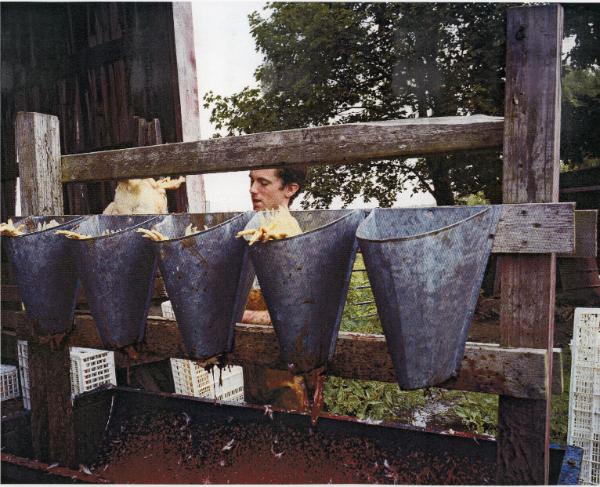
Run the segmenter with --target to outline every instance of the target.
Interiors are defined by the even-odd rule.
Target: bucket
[[[31,216],[17,220],[16,225],[24,224],[27,232],[20,236],[2,238],[8,257],[15,271],[18,288],[28,317],[32,320],[35,332],[40,335],[50,335],[64,333],[71,329],[79,284],[73,261],[69,251],[68,243],[64,237],[55,234],[56,230],[68,230],[77,224],[83,217],[73,216]],[[42,231],[37,231],[38,224],[48,223],[52,220],[58,221],[59,225]]]
[[[462,360],[469,328],[471,323],[500,213],[500,207],[443,207],[426,209],[374,209],[358,228],[357,234],[377,308],[400,387],[404,389],[413,389],[434,386],[456,375]]]
[[[279,342],[281,360],[295,373],[307,372],[325,365],[333,356],[338,332],[357,248],[355,232],[364,215],[362,210],[321,210],[292,212],[304,233],[290,238],[255,244],[249,247],[250,256]],[[252,228],[255,222],[251,221],[247,227]]]
[[[183,341],[191,358],[206,359],[231,351],[236,323],[241,320],[254,275],[249,264],[246,241],[234,237],[243,229],[254,213],[246,212],[221,223],[208,215],[170,215],[154,228],[170,239],[166,241],[152,242]],[[192,224],[203,231],[185,237],[185,229]],[[204,226],[217,225],[204,230]]]
[[[79,276],[86,294],[91,313],[104,346],[112,348],[119,348],[139,342],[143,340],[149,306],[153,291],[153,284],[156,272],[156,259],[149,241],[136,232],[137,228],[149,228],[162,217],[151,217],[147,215],[131,216],[94,215],[81,221],[72,231],[93,236],[87,240],[69,240]],[[117,232],[107,235],[101,235],[107,230]]]

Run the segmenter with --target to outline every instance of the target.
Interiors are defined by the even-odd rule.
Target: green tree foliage
[[[248,87],[228,98],[209,92],[205,98],[204,108],[212,108],[211,120],[222,133],[232,135],[332,124],[419,117],[475,114],[502,115],[504,102],[505,23],[507,4],[479,3],[276,3],[268,4],[262,16],[258,11],[249,16],[252,35],[264,61],[254,73],[260,88]],[[438,204],[452,204],[468,195],[481,192],[492,204],[501,202],[501,159],[497,151],[390,160],[347,166],[322,166],[313,169],[307,188],[304,207],[327,207],[337,195],[346,205],[360,195],[367,201],[376,200],[380,206],[391,206],[399,193],[408,187],[432,193]],[[597,6],[577,8],[566,28],[567,35],[577,35],[570,62],[574,68],[583,69],[597,58],[597,25],[596,20]],[[588,116],[579,109],[572,130],[579,131],[579,116]],[[573,155],[581,146],[571,137],[576,147],[568,153]]]
[[[576,169],[600,164],[600,5],[588,4],[568,4],[565,9],[565,36],[574,38],[574,46],[566,56],[562,84],[561,157],[569,169]]]
[[[584,168],[598,163],[600,156],[600,69],[589,68],[581,69],[567,70],[562,82],[562,114],[561,137],[561,157],[570,169]]]

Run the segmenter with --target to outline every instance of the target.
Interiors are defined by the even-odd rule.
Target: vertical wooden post
[[[52,463],[56,462],[72,467],[75,459],[75,439],[70,380],[70,364],[69,347],[61,345],[51,348],[48,341],[33,339],[29,341],[29,364],[31,403],[31,423],[33,447],[36,458]],[[55,116],[29,112],[18,112],[16,119],[16,140],[17,158],[20,170],[20,195],[23,215],[63,215],[63,197],[61,181],[59,122]]]
[[[544,6],[510,8],[508,14],[505,113],[503,198],[505,203],[558,202],[560,119],[560,80],[563,9],[559,4]],[[533,401],[500,396],[499,405],[497,480],[499,484],[548,484],[552,350],[553,342],[556,258],[552,255],[505,256],[500,259],[501,283],[501,342],[503,346],[546,348],[548,352],[546,383],[548,394],[546,399]]]
[[[200,140],[200,122],[195,50],[193,30],[192,5],[188,2],[172,2],[173,17],[175,64],[176,87],[179,95],[174,97],[176,105],[175,109],[177,132],[181,136],[180,140],[184,142]],[[206,199],[203,179],[202,175],[186,176],[186,188],[188,207],[188,212],[201,213],[206,212]]]

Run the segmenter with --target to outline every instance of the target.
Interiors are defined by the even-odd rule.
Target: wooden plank
[[[174,96],[176,129],[178,140],[185,142],[196,141],[200,139],[200,120],[196,63],[192,10],[191,3],[185,2],[172,2],[173,23],[173,44],[172,48],[174,61],[173,65],[174,75],[178,96]],[[187,175],[184,191],[187,198],[187,208],[189,212],[206,212],[206,197],[204,183],[202,175]]]
[[[464,117],[445,117],[421,119],[410,119],[337,125],[252,134],[248,135],[160,145],[63,156],[62,161],[62,182],[135,178],[162,175],[193,174],[245,170],[256,168],[298,164],[347,164],[394,157],[404,157],[458,151],[498,148],[502,145],[503,121],[501,117],[476,115]]]
[[[458,377],[439,386],[443,388],[508,395],[525,398],[540,398],[545,396],[546,350],[522,348],[503,348],[493,344],[483,344],[467,343],[461,370]],[[383,335],[370,335],[340,332],[334,357],[327,373],[340,377],[388,382],[396,382],[395,373]],[[285,364],[280,364],[278,343],[273,328],[269,326],[238,324],[236,328],[235,348],[228,358],[229,363],[240,365],[256,365],[285,369]],[[133,365],[158,361],[168,358],[188,358],[175,321],[157,317],[148,317],[145,343],[138,346],[139,358]],[[75,329],[68,339],[69,345],[94,348],[103,348],[92,317],[86,314],[77,314],[75,321]],[[3,311],[2,320],[17,331],[20,339],[27,339],[32,332],[24,311]],[[560,393],[562,385],[562,370],[558,369],[554,381],[555,393]],[[117,363],[125,364],[119,351],[116,355]],[[560,350],[554,350],[555,361],[560,360]],[[5,339],[11,339],[9,331]]]
[[[21,207],[22,215],[47,215],[63,213],[63,196],[60,171],[60,147],[59,124],[58,117],[30,112],[18,112],[16,119],[16,147],[20,170],[20,185]]]
[[[61,466],[52,465],[7,453],[2,452],[0,455],[3,473],[9,479],[19,479],[18,483],[35,484],[47,484],[58,483],[62,484],[81,483],[107,484],[112,482],[102,477],[76,470],[72,470]]]
[[[75,460],[75,437],[71,396],[69,347],[64,343],[52,345],[48,340],[38,340],[34,337],[30,340],[29,357],[32,444],[35,455],[39,459],[71,466]],[[60,138],[58,117],[28,112],[19,112],[16,118],[16,144],[21,173],[21,203],[24,215],[63,215],[63,201],[60,177]]]
[[[542,253],[565,252],[573,249],[575,245],[587,252],[596,246],[591,240],[596,238],[588,221],[584,222],[585,226],[582,231],[576,231],[574,220],[574,203],[567,202],[565,203],[512,205],[503,205],[501,214],[492,249],[492,253]],[[144,138],[146,135],[146,126],[143,125],[141,129]],[[233,215],[233,213],[216,213],[216,215]],[[201,214],[191,214],[199,219]],[[574,243],[576,234],[578,238],[577,244]],[[143,124],[143,120],[137,119]],[[595,232],[595,222],[593,230]]]
[[[559,271],[562,291],[570,293],[571,295],[579,293],[571,293],[574,291],[590,290],[591,293],[596,288],[600,290],[600,280],[597,263],[595,258],[580,258],[576,259],[570,258],[565,259],[561,259],[557,264]]]
[[[561,252],[560,246],[570,250],[574,249],[576,233],[584,241],[578,245],[589,247],[590,234],[586,231],[580,232],[575,232],[574,206],[561,206],[566,203],[547,204],[503,205],[492,249],[493,253],[507,253],[532,254]]]
[[[560,193],[567,194],[571,193],[592,192],[600,191],[600,185],[594,185],[592,186],[581,187],[567,188],[562,188],[560,189]]]
[[[503,202],[511,203],[558,202],[559,176],[560,109],[560,81],[563,10],[560,5],[511,8],[508,13],[505,103]],[[553,343],[556,256],[504,256],[499,259],[501,271],[501,346],[538,347],[551,351]],[[497,483],[502,484],[548,484],[549,470],[550,394],[544,398],[533,401],[501,396],[499,402],[498,446],[497,451]],[[548,381],[552,373],[552,360],[547,360]]]
[[[572,253],[561,253],[556,257],[567,258],[588,258],[597,256],[597,245],[598,237],[597,232],[598,210],[579,210],[575,212],[575,251]]]

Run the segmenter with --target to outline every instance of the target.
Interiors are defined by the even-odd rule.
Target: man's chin
[[[253,202],[253,210],[256,211],[260,211],[264,209],[264,206],[262,202]]]

